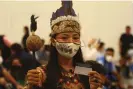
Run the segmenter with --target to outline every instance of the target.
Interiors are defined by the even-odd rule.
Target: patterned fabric
[[[74,72],[75,71],[71,70],[69,72],[64,70],[63,68],[62,71],[62,76],[59,80],[58,85],[57,84],[58,89],[84,89],[84,87],[82,83],[81,84],[80,79],[78,75],[74,74]]]
[[[74,74],[74,70],[70,69],[71,70],[67,71],[60,66],[61,70],[61,76],[59,80],[58,81],[57,85],[57,89],[85,89],[83,85],[80,80],[80,77],[76,74]],[[47,72],[46,65],[42,65],[41,68],[46,72]]]
[[[50,34],[55,34],[63,32],[75,32],[80,33],[80,27],[79,23],[75,22],[77,21],[68,20],[64,20],[66,21],[62,21],[59,23],[54,25],[52,29],[52,33]]]

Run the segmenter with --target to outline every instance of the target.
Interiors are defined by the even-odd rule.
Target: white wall
[[[105,42],[106,43],[106,47],[113,47],[115,48],[117,57],[118,57],[118,40],[120,36],[120,34],[124,32],[124,29],[126,25],[130,25],[133,29],[133,3],[128,1],[129,2],[114,2],[116,1],[110,2],[105,1],[103,2],[91,2],[84,2],[76,2],[78,1],[74,2],[74,8],[77,14],[78,12],[79,14],[79,18],[81,22],[82,28],[82,34],[83,32],[82,38],[85,42],[87,44],[88,39],[91,38],[99,38]],[[61,6],[61,3],[56,1],[52,2],[37,2],[33,1],[35,2],[0,2],[0,34],[6,34],[9,39],[14,42],[20,42],[23,34],[23,26],[26,25],[30,26],[30,18],[31,14],[35,14],[39,16],[41,16],[37,19],[38,23],[38,29],[36,33],[41,37],[44,38],[48,43],[49,39],[48,36],[51,30],[50,29],[50,19],[53,11],[54,11]]]

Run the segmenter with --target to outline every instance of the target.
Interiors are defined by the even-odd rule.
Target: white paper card
[[[83,67],[77,66],[76,65],[74,73],[77,74],[85,75],[88,76],[88,73],[93,70],[92,69],[92,68]]]

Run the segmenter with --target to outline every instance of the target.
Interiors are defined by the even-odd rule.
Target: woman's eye
[[[79,37],[75,37],[72,39],[77,40],[79,39]]]
[[[66,40],[68,38],[66,37],[62,37],[62,39]]]

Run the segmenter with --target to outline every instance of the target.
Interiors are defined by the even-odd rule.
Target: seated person
[[[11,74],[16,80],[18,82],[22,85],[26,84],[25,83],[25,79],[26,75],[25,71],[26,71],[24,68],[24,66],[21,61],[19,57],[14,57],[11,64],[10,71]]]
[[[6,69],[6,68],[3,67],[2,62],[3,64],[3,59],[1,55],[1,49],[0,52],[0,89],[6,89],[8,84],[9,84],[10,81],[17,89],[22,89],[22,86],[18,83],[16,81],[12,76]],[[9,82],[8,83],[8,81],[9,81]]]
[[[116,68],[112,61],[113,61],[114,53],[114,49],[112,48],[107,48],[106,51],[105,56],[104,56],[97,58],[97,61],[105,67],[107,73],[106,76],[108,80],[107,83],[108,81],[108,85],[105,87],[109,87],[107,89],[109,88],[110,89],[110,87],[115,87],[117,84],[119,87],[123,87],[121,84],[121,80],[120,76],[116,70]]]
[[[17,88],[15,89],[22,89],[23,87],[18,83],[17,82],[5,68],[0,66],[0,89],[6,89],[8,84],[9,84],[8,80],[9,81]]]

